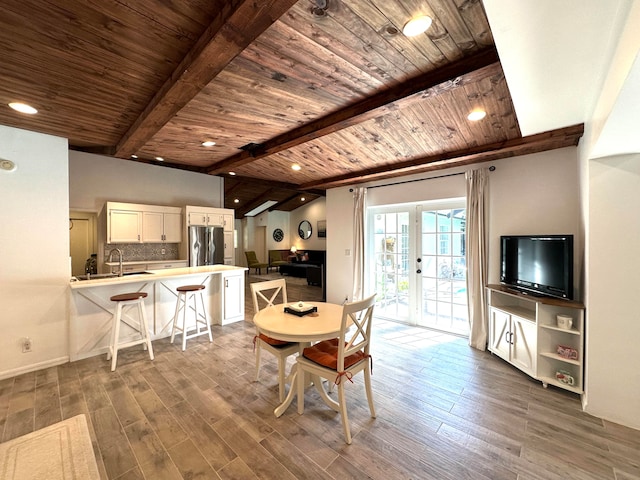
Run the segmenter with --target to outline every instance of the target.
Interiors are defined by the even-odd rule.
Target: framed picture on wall
[[[318,238],[322,238],[326,237],[326,220],[322,220],[317,222],[317,226]]]

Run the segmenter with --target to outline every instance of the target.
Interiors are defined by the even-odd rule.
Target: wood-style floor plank
[[[305,414],[298,416],[295,401],[280,419],[272,413],[278,403],[277,366],[274,358],[263,351],[260,379],[255,383],[251,295],[246,285],[246,320],[222,327],[213,325],[213,344],[205,336],[188,340],[186,352],[181,352],[180,336],[173,345],[166,338],[154,342],[155,361],[139,346],[121,351],[116,372],[110,372],[110,362],[102,355],[0,381],[0,438],[3,442],[77,414],[85,414],[102,480],[212,479],[221,480],[283,479],[430,480],[640,480],[640,432],[583,413],[579,396],[552,387],[546,388],[492,354],[471,349],[465,339],[430,330],[375,319],[372,352],[374,364],[372,380],[377,419],[371,419],[361,374],[346,389],[353,444],[345,445],[340,415],[326,407],[313,388],[305,394]],[[288,278],[289,298],[319,301],[321,290]]]

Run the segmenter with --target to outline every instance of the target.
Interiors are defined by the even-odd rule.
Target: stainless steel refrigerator
[[[224,264],[224,238],[223,227],[193,226],[189,226],[189,266],[195,266],[219,264]]]

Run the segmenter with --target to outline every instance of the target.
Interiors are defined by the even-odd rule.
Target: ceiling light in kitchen
[[[164,158],[159,156],[155,157],[156,160],[160,162],[163,162],[164,160]]]
[[[419,16],[413,18],[406,23],[402,30],[404,35],[408,37],[416,36],[423,33],[430,27],[432,23],[432,19],[427,16]]]
[[[290,167],[295,171],[297,171],[301,170],[301,166],[298,164],[294,164]]]
[[[301,197],[301,202],[303,202],[307,199],[305,197]]]
[[[234,176],[236,175],[236,172],[231,171],[230,170],[229,175]]]
[[[203,141],[201,145],[205,147],[210,147],[216,145],[216,142],[212,141]]]
[[[234,198],[234,203],[236,203],[236,204],[240,202],[238,198],[236,198],[235,200]]]
[[[479,109],[475,109],[467,116],[468,120],[473,121],[478,121],[482,119],[486,116],[486,112],[483,110]]]
[[[38,113],[38,110],[31,106],[27,104],[19,102],[12,102],[8,104],[11,108],[21,113],[30,114],[34,114]]]
[[[132,159],[137,159],[138,157],[137,155],[133,154],[131,156]]]

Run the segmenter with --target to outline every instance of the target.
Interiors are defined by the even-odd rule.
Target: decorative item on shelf
[[[317,312],[317,306],[300,301],[296,303],[288,305],[289,306],[284,307],[284,311],[287,313],[293,314],[301,317],[305,315]]]
[[[557,325],[559,328],[566,329],[568,330],[572,328],[573,324],[573,318],[567,315],[557,315],[556,317]]]
[[[578,355],[578,351],[574,348],[562,345],[558,345],[557,348],[556,353],[560,356],[567,359],[572,360],[578,360],[579,356]]]
[[[556,371],[556,379],[560,382],[564,384],[572,386],[575,385],[575,380],[573,376],[568,372],[563,370],[559,370],[561,371]]]

